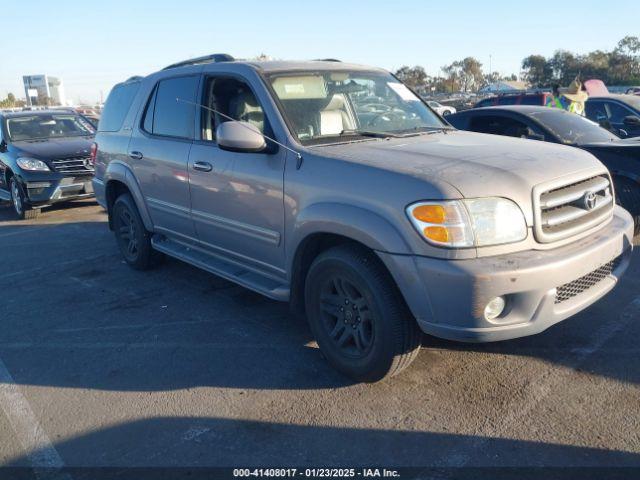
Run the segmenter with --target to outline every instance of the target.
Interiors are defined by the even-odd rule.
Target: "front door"
[[[191,149],[189,161],[189,174],[191,190],[191,211],[197,235],[203,246],[214,253],[269,274],[282,277],[284,273],[284,225],[283,182],[285,155],[282,149],[269,153],[240,153],[221,150],[215,143],[215,127],[227,119],[205,109],[201,109],[201,130]],[[268,121],[261,106],[253,92],[246,82],[235,77],[215,76],[204,78],[204,104],[233,118],[251,123],[264,132],[270,132]]]

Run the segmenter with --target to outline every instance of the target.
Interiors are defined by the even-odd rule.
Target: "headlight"
[[[40,160],[32,158],[25,157],[17,158],[17,163],[19,167],[25,170],[34,171],[48,171],[50,170],[46,163]]]
[[[523,213],[517,205],[510,200],[495,197],[449,201],[418,202],[407,207],[407,213],[411,221],[421,235],[430,243],[439,246],[465,248],[504,244],[520,241],[527,237],[527,227]]]

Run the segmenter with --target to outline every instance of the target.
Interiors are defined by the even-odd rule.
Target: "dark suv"
[[[92,143],[95,132],[90,122],[74,112],[62,110],[35,111],[0,113],[0,200],[11,201],[14,211],[20,219],[35,218],[43,207],[54,203],[93,196],[92,178],[94,169],[91,154]]]

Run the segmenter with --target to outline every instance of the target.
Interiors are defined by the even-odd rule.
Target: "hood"
[[[526,216],[531,220],[532,187],[568,175],[596,168],[606,172],[605,167],[591,154],[581,149],[538,141],[461,131],[445,132],[405,138],[397,138],[313,147],[332,157],[421,178],[427,181],[445,181],[459,191],[462,197],[469,198],[495,196],[509,198],[517,202],[525,212]]]
[[[94,137],[69,137],[43,140],[21,141],[12,142],[12,147],[18,150],[21,155],[25,156],[29,156],[44,160],[77,156],[89,156],[91,145]]]

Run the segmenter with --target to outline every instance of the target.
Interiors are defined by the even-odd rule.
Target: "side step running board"
[[[151,238],[153,248],[165,254],[190,264],[264,295],[270,298],[281,301],[288,301],[290,292],[288,286],[279,281],[212,255],[206,253],[198,249],[167,238],[157,234]]]
[[[0,200],[6,201],[10,201],[11,200],[11,196],[10,192],[6,191],[7,190],[0,189]]]

